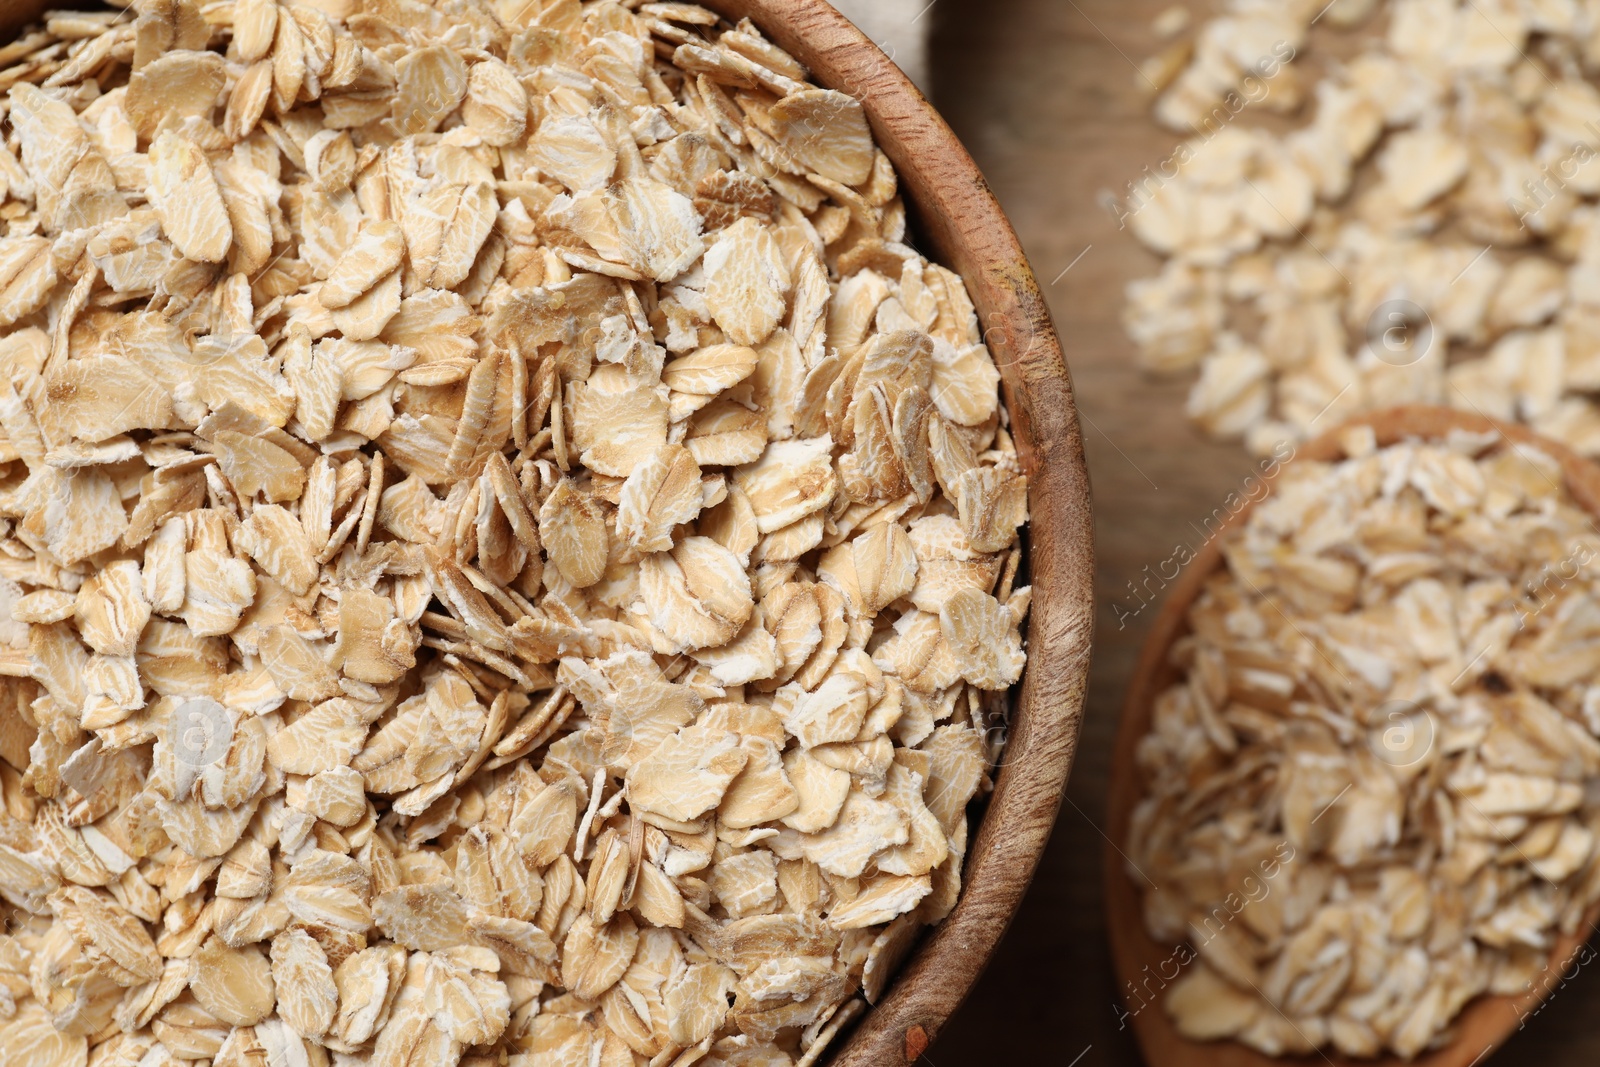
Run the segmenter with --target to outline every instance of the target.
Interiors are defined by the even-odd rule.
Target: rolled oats
[[[1353,414],[1398,403],[1440,404],[1531,427],[1587,456],[1600,455],[1600,413],[1595,406],[1593,265],[1600,249],[1596,242],[1600,100],[1582,72],[1595,46],[1577,6],[1481,6],[1469,0],[1404,0],[1322,3],[1300,0],[1271,7],[1235,0],[1144,70],[1158,90],[1155,117],[1186,139],[1127,188],[1115,207],[1118,222],[1165,259],[1158,275],[1129,283],[1123,318],[1144,369],[1163,374],[1199,369],[1187,412],[1203,431],[1263,454]],[[1253,116],[1263,110],[1295,114],[1294,127],[1263,128]],[[1325,64],[1318,36],[1358,28],[1356,40],[1333,44]]]
[[[807,71],[755,30],[682,3],[308,5],[268,0],[137,0],[130,16],[61,13],[0,53],[8,101],[0,168],[0,513],[6,520],[0,595],[1,988],[0,1049],[31,1064],[810,1064],[886,984],[922,928],[945,917],[959,893],[968,803],[988,783],[983,700],[1019,677],[1027,590],[1012,590],[1027,494],[974,310],[959,279],[907,246],[896,178],[853,97],[809,85]],[[1588,844],[1551,826],[1542,869],[1571,870]],[[1499,817],[1522,817],[1529,787],[1507,780]],[[1550,300],[1551,279],[1529,273],[1516,289]]]
[[[1478,993],[1525,994],[1548,961],[1556,936],[1576,931],[1600,892],[1595,834],[1600,818],[1586,791],[1600,767],[1600,719],[1595,716],[1596,651],[1580,620],[1591,615],[1600,533],[1566,489],[1559,463],[1535,446],[1511,444],[1493,433],[1375,447],[1370,429],[1348,432],[1342,461],[1290,463],[1266,498],[1223,544],[1224,568],[1208,579],[1171,654],[1180,679],[1155,698],[1151,726],[1136,748],[1144,795],[1134,810],[1127,849],[1128,862],[1151,881],[1142,899],[1146,928],[1157,942],[1188,945],[1185,968],[1162,999],[1181,1033],[1196,1040],[1234,1039],[1274,1056],[1333,1047],[1348,1056],[1415,1056],[1450,1039],[1454,1016]]]

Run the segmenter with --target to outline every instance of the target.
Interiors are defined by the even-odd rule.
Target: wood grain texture
[[[707,5],[729,18],[747,17],[810,69],[817,84],[851,93],[862,101],[880,146],[894,164],[925,251],[963,275],[1002,376],[1004,393],[1030,485],[1029,579],[1036,590],[1028,637],[1029,662],[1015,705],[1005,760],[980,828],[969,846],[963,895],[954,912],[921,943],[887,994],[852,1032],[830,1061],[838,1067],[915,1062],[983,970],[1022,898],[1049,838],[1073,757],[1087,682],[1092,624],[1093,534],[1086,469],[1072,387],[1050,315],[1019,242],[978,169],[950,129],[896,66],[831,6],[818,0],[708,0]]]
[[[861,98],[880,144],[897,169],[921,246],[964,277],[997,364],[1016,442],[1030,481],[1031,524],[1027,577],[1035,590],[1028,630],[1029,665],[1015,699],[1006,756],[981,824],[969,846],[962,899],[951,915],[918,946],[890,990],[838,1047],[829,1062],[841,1067],[913,1062],[919,1058],[981,973],[1021,901],[1048,840],[1073,759],[1087,682],[1093,621],[1093,532],[1087,472],[1072,386],[1049,312],[1017,238],[973,161],[948,127],[900,70],[832,7],[820,0],[710,0],[707,5],[732,19],[748,17],[812,70],[818,83]],[[0,0],[0,38],[8,37],[48,6],[35,0]]]
[[[51,5],[45,0],[0,0],[0,41],[10,40],[18,30],[30,22],[37,20]],[[61,7],[69,7],[72,5],[64,3]]]
[[[1113,959],[1121,988],[1139,993],[1124,997],[1131,1024],[1147,1060],[1154,1065],[1183,1064],[1198,1067],[1274,1067],[1289,1062],[1323,1062],[1340,1067],[1473,1067],[1515,1033],[1554,987],[1554,981],[1514,997],[1483,995],[1471,1002],[1456,1020],[1453,1041],[1408,1062],[1397,1057],[1358,1060],[1330,1050],[1324,1056],[1287,1059],[1269,1057],[1234,1041],[1199,1043],[1180,1036],[1161,1004],[1162,990],[1177,974],[1166,975],[1163,965],[1173,960],[1173,947],[1158,944],[1147,935],[1141,912],[1142,890],[1118,846],[1127,839],[1131,815],[1142,791],[1135,760],[1138,741],[1148,732],[1156,696],[1181,678],[1168,659],[1173,643],[1189,632],[1188,612],[1211,576],[1225,566],[1220,546],[1246,521],[1254,506],[1248,502],[1232,515],[1176,580],[1152,627],[1131,682],[1113,753],[1105,862],[1105,896]],[[1445,408],[1412,406],[1371,413],[1346,424],[1371,426],[1381,447],[1407,439],[1439,439],[1453,430],[1499,433],[1503,441],[1534,444],[1559,460],[1568,490],[1579,505],[1600,518],[1600,468],[1562,446],[1524,428]],[[1581,935],[1559,936],[1551,952],[1550,976],[1565,973],[1600,913],[1600,904],[1590,909]],[[1343,456],[1335,430],[1300,446],[1278,473],[1297,462],[1337,460]]]

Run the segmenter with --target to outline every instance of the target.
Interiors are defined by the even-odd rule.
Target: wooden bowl
[[[31,22],[38,20],[51,5],[45,0],[0,0],[0,42],[9,42],[21,28]],[[71,7],[69,3],[61,3],[59,7]]]
[[[1174,642],[1189,632],[1188,613],[1208,578],[1224,565],[1220,543],[1242,524],[1253,506],[1248,504],[1227,520],[1175,581],[1145,643],[1127,695],[1112,757],[1105,880],[1108,928],[1118,991],[1137,989],[1172,952],[1149,937],[1142,918],[1143,888],[1132,879],[1119,843],[1127,840],[1132,812],[1142,792],[1135,759],[1137,742],[1148,732],[1155,698],[1179,677],[1168,656]],[[1146,1061],[1155,1065],[1183,1064],[1187,1067],[1276,1067],[1285,1063],[1364,1067],[1473,1067],[1512,1035],[1547,993],[1543,989],[1515,996],[1482,995],[1471,1002],[1455,1020],[1456,1038],[1449,1044],[1408,1061],[1392,1056],[1364,1059],[1344,1056],[1330,1049],[1324,1054],[1275,1058],[1233,1041],[1195,1042],[1180,1035],[1165,1010],[1160,992],[1139,1010],[1128,1004],[1128,1017]],[[1345,424],[1371,426],[1381,447],[1408,438],[1440,439],[1452,430],[1499,432],[1506,441],[1535,444],[1560,462],[1568,490],[1583,509],[1600,517],[1600,468],[1559,444],[1523,428],[1441,407],[1409,406],[1371,413]],[[1559,937],[1551,953],[1550,976],[1566,971],[1600,915],[1600,904],[1590,908],[1580,933]],[[1285,466],[1301,459],[1331,461],[1343,456],[1335,430],[1300,446]]]
[[[815,84],[851,93],[862,102],[879,145],[896,167],[920,248],[964,278],[998,367],[1018,449],[1030,481],[1029,576],[1035,592],[1028,628],[1028,665],[1015,697],[1004,764],[968,854],[962,896],[955,910],[926,936],[889,990],[840,1045],[830,1061],[836,1067],[881,1067],[915,1062],[975,983],[1019,905],[1049,837],[1074,754],[1087,681],[1092,630],[1093,531],[1080,428],[1069,375],[1045,302],[1016,236],[973,161],[945,122],[893,62],[829,4],[820,0],[699,0],[728,19],[750,18],[766,35],[811,70]]]
[[[1088,480],[1071,382],[1047,307],[1018,240],[979,171],[951,130],[899,69],[855,27],[824,0],[704,0],[705,5],[733,21],[746,17],[813,72],[816,83],[860,98],[881,147],[898,171],[918,242],[926,253],[963,276],[1001,375],[1013,433],[1030,485],[1027,577],[1035,589],[1028,629],[1028,665],[1015,697],[1003,767],[968,852],[962,897],[956,908],[911,954],[894,984],[836,1048],[830,1062],[839,1067],[874,1067],[917,1060],[981,974],[1024,894],[1051,832],[1073,757],[1087,681],[1092,630],[1093,535]],[[50,7],[71,7],[73,0],[0,0],[0,41]]]

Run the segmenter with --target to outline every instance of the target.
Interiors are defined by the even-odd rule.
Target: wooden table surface
[[[923,16],[934,21],[931,60],[935,102],[970,149],[1010,217],[1049,299],[1072,373],[1083,420],[1097,515],[1097,635],[1086,717],[1067,797],[1039,873],[1003,944],[973,994],[921,1061],[936,1067],[1027,1064],[1054,1067],[1132,1067],[1142,1062],[1128,1029],[1121,1028],[1102,916],[1103,815],[1111,744],[1126,683],[1155,608],[1140,608],[1128,584],[1156,571],[1180,543],[1199,546],[1199,524],[1250,471],[1253,463],[1241,447],[1209,443],[1188,425],[1182,412],[1189,380],[1154,381],[1138,373],[1119,319],[1126,281],[1152,273],[1157,263],[1097,202],[1100,191],[1123,192],[1130,180],[1171,153],[1179,139],[1152,122],[1133,65],[1159,48],[1148,21],[1171,0],[936,0]],[[1596,1062],[1600,1050],[1600,976],[1579,972],[1492,1061],[1558,1067]]]

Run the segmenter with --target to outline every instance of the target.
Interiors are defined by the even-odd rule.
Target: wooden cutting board
[[[1158,265],[1095,201],[1100,189],[1116,192],[1171,153],[1181,140],[1151,121],[1132,66],[1161,47],[1148,22],[1172,0],[936,0],[930,60],[935,102],[973,153],[1020,235],[1058,325],[1084,422],[1096,510],[1098,627],[1088,706],[1072,777],[1050,849],[1005,942],[965,1007],[954,1017],[924,1061],[940,1067],[1009,1063],[1048,1063],[1056,1067],[1131,1067],[1141,1062],[1128,1030],[1121,1027],[1104,928],[1101,892],[1104,810],[1111,742],[1125,689],[1155,607],[1142,608],[1128,583],[1146,583],[1159,604],[1162,566],[1178,545],[1199,546],[1202,522],[1253,468],[1243,448],[1207,442],[1188,426],[1182,412],[1189,381],[1154,382],[1139,374],[1119,320],[1125,283],[1152,274]],[[1490,1063],[1569,1067],[1600,1059],[1600,974],[1584,969],[1562,987]]]

